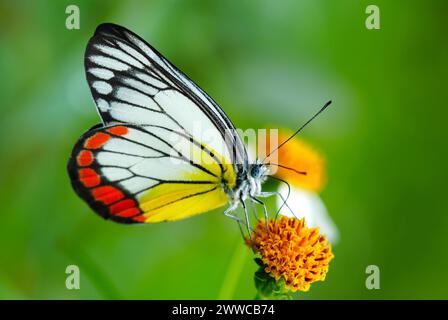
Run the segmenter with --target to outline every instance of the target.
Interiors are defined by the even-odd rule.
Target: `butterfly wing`
[[[189,78],[140,37],[127,29],[113,24],[101,24],[96,30],[87,47],[85,57],[85,65],[88,82],[99,113],[104,124],[119,122],[146,125],[158,125],[174,130],[181,130],[201,141],[206,142],[212,148],[228,159],[234,166],[236,171],[247,168],[248,162],[245,147],[229,118],[213,99],[212,99]]]
[[[99,26],[88,44],[85,55],[86,76],[99,114],[105,127],[94,127],[82,137],[74,148],[68,169],[75,190],[97,212],[104,217],[120,222],[154,222],[180,219],[216,208],[228,202],[228,198],[224,188],[235,188],[238,171],[247,167],[246,151],[233,125],[218,105],[185,75],[142,39],[127,29],[113,24],[104,24]]]
[[[227,196],[221,187],[222,179],[229,179],[230,185],[234,184],[235,174],[232,166],[224,166],[219,155],[206,153],[199,145],[195,144],[185,135],[154,127],[146,128],[137,125],[118,124],[107,126],[95,126],[81,137],[75,146],[68,164],[68,171],[75,191],[89,204],[92,209],[105,218],[118,222],[127,223],[155,222],[176,220],[204,212],[221,206],[228,202]],[[175,145],[168,141],[174,136],[177,140]]]

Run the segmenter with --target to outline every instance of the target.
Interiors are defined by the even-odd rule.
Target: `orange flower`
[[[277,154],[274,154],[268,159],[280,165],[295,169],[300,172],[304,172],[307,174],[302,174],[294,173],[293,171],[278,167],[274,175],[276,177],[287,180],[288,182],[297,187],[317,192],[321,191],[325,183],[326,177],[325,166],[325,162],[322,156],[313,148],[298,138],[294,138],[289,141],[277,151]],[[278,144],[279,144],[286,140],[292,133],[285,130],[280,130],[278,134]],[[266,154],[269,154],[270,140],[268,135],[265,145],[266,147]],[[277,160],[274,159],[277,155]]]
[[[260,221],[256,226],[252,236],[252,240],[247,240],[247,244],[253,248],[255,252],[259,253],[262,261],[266,266],[264,271],[272,276],[276,281],[283,280],[285,288],[293,292],[300,291],[308,291],[312,282],[325,280],[328,271],[329,263],[334,257],[330,246],[324,236],[319,234],[318,228],[307,228],[304,219],[299,220],[295,218],[281,217],[280,219],[274,220],[270,220],[268,224],[269,231],[267,230],[265,221]]]

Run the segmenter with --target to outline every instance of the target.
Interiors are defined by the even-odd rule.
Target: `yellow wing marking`
[[[202,185],[188,184],[163,184],[152,189],[140,199],[140,208],[145,212],[143,215],[148,223],[177,220],[198,214],[220,207],[228,202],[228,197],[219,185],[209,184]]]
[[[187,181],[192,183],[182,183],[166,182],[152,188],[147,191],[139,197],[139,204],[146,222],[151,223],[166,221],[173,221],[185,218],[215,209],[228,203],[229,199],[222,187],[224,181],[230,189],[236,185],[236,175],[233,165],[228,163],[220,154],[213,153],[222,163],[223,169],[211,158],[209,154],[203,151],[198,154],[196,149],[194,152],[192,159],[196,160],[198,156],[201,160],[200,165],[214,174],[218,177],[214,178],[202,171],[193,173],[187,172],[177,180]],[[199,183],[202,181],[210,181],[210,183]]]

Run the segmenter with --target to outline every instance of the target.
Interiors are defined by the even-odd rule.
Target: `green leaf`
[[[254,278],[255,286],[257,290],[257,294],[255,299],[265,300],[269,299],[274,300],[290,300],[292,299],[288,291],[285,287],[284,278],[277,280],[269,274],[265,272],[266,265],[261,262],[260,264],[261,259],[256,258],[255,261],[260,267],[255,273]]]

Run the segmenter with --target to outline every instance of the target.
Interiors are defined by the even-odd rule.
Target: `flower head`
[[[256,226],[252,235],[252,239],[247,241],[248,245],[252,247],[256,253],[259,253],[264,268],[264,272],[267,273],[277,281],[284,281],[284,288],[293,292],[300,291],[305,292],[309,290],[311,283],[324,280],[328,271],[329,263],[334,257],[331,248],[325,237],[319,234],[318,228],[307,228],[304,219],[299,220],[295,218],[282,217],[278,219],[269,221],[267,230],[265,221],[260,221]]]

